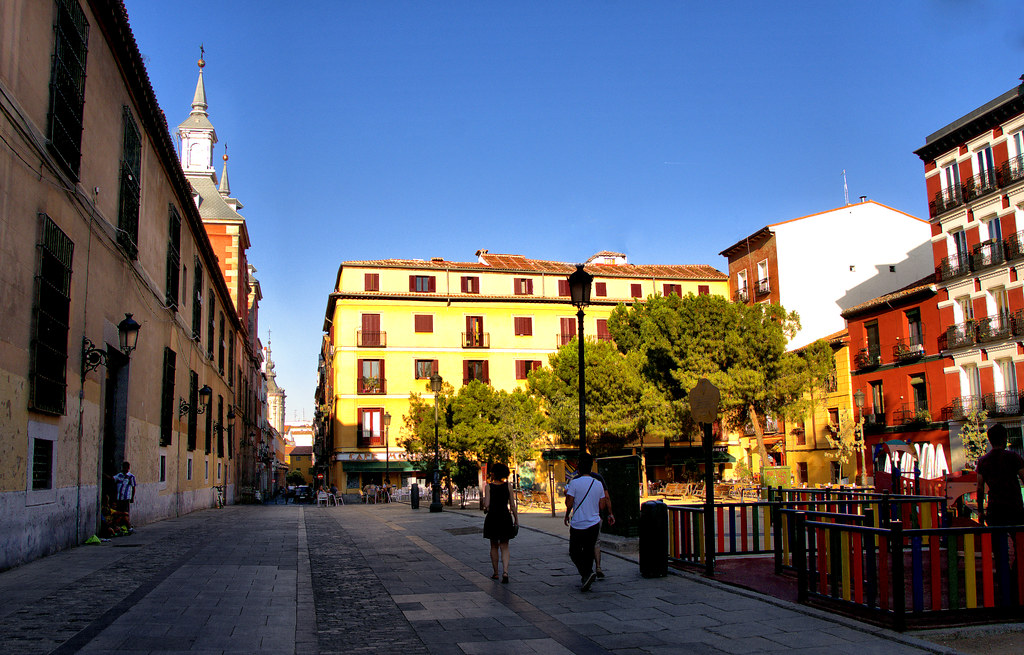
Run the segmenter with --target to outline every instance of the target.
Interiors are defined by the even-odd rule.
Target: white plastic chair
[[[329,503],[329,494],[323,491],[319,491],[317,494],[317,506],[323,505],[328,507]]]

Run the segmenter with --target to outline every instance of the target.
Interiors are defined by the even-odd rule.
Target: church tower
[[[270,341],[268,337],[266,352],[267,405],[268,421],[272,427],[276,429],[280,435],[284,435],[285,403],[285,391],[276,384],[276,371],[271,355]]]

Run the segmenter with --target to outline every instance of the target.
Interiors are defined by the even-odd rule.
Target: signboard
[[[705,378],[701,378],[689,394],[689,402],[693,418],[697,421],[703,423],[713,423],[718,417],[718,412],[721,396],[719,389]]]

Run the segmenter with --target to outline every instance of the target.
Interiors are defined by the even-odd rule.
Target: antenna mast
[[[850,205],[849,198],[848,189],[845,168],[842,172],[843,181],[844,197],[845,205]]]

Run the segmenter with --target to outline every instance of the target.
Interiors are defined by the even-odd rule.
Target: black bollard
[[[667,506],[664,501],[646,501],[641,506],[639,529],[639,563],[641,576],[646,578],[663,577],[667,575],[668,561],[668,519]]]

